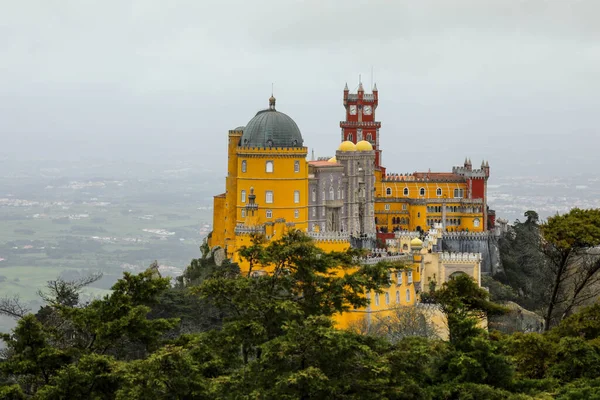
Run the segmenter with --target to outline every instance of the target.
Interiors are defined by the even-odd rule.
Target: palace
[[[474,237],[483,238],[494,225],[494,212],[487,207],[486,191],[490,170],[488,162],[482,162],[480,169],[473,169],[469,159],[449,172],[415,172],[411,174],[388,173],[382,163],[380,140],[381,123],[375,119],[379,99],[377,85],[367,94],[360,82],[357,93],[350,93],[346,84],[343,93],[345,120],[340,122],[342,141],[333,157],[309,161],[301,132],[294,120],[276,109],[276,99],[271,95],[268,108],[258,112],[247,124],[228,131],[228,162],[225,193],[214,197],[213,230],[208,239],[209,247],[223,249],[225,257],[239,263],[242,269],[246,267],[238,255],[238,249],[249,244],[253,233],[261,233],[268,239],[278,238],[289,228],[304,230],[326,251],[342,251],[352,246],[368,249],[370,255],[362,262],[375,262],[382,259],[399,260],[413,266],[391,278],[392,283],[382,299],[376,296],[367,310],[362,310],[360,316],[391,309],[394,304],[413,305],[432,282],[442,284],[452,273],[466,273],[480,281],[481,253],[447,252],[443,244],[445,235],[452,232],[454,237],[463,238]],[[353,316],[340,319],[343,325],[359,317]]]

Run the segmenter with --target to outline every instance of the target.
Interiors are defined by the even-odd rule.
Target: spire
[[[484,168],[485,166],[485,162],[486,161],[482,160],[481,167]]]
[[[359,83],[358,92],[364,92],[364,90],[362,82]]]
[[[349,91],[348,87],[347,82],[345,84],[344,91]]]
[[[373,92],[377,92],[378,91],[376,83],[375,83],[372,90]]]
[[[486,161],[486,165],[485,165],[488,169],[489,167],[489,163],[490,162]]]

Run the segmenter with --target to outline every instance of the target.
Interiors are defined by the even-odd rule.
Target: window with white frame
[[[312,211],[312,216],[315,217],[316,217],[316,207],[314,207]]]
[[[337,194],[337,199],[340,200],[341,198],[341,191],[338,187]]]
[[[387,187],[386,190],[386,194],[387,196],[391,196],[392,194],[392,189],[389,187]]]
[[[272,210],[266,210],[266,218],[270,219],[271,217],[272,219]]]
[[[265,172],[266,171],[267,173],[271,173],[275,170],[274,169],[273,161],[269,161],[271,160],[267,161],[266,162]]]
[[[273,203],[273,191],[266,191],[265,194],[265,201],[268,205],[269,204]]]
[[[400,303],[400,291],[398,291],[400,290],[396,291],[396,303]]]
[[[462,189],[454,189],[454,197],[457,198],[463,198],[464,196],[464,190]]]
[[[375,305],[378,306],[379,306],[379,294],[377,293],[374,294],[375,301]]]
[[[409,190],[406,186],[403,191],[403,194],[404,196],[408,196],[409,194]]]
[[[300,172],[300,161],[295,161],[294,164],[294,172],[296,173]]]
[[[403,272],[401,271],[397,271],[396,274],[397,284],[400,285],[402,284],[403,278]]]
[[[299,210],[295,210],[294,213],[294,218],[298,219],[299,217]]]
[[[385,210],[389,211],[391,206],[389,205],[391,204],[385,204]]]
[[[420,188],[420,193],[419,191],[420,196],[425,196],[425,188]]]
[[[300,203],[300,191],[296,190],[295,192],[294,190],[294,203]]]
[[[335,196],[333,187],[330,187],[329,190],[329,200],[335,200],[335,199],[334,195]]]
[[[247,210],[243,209],[241,211],[241,217],[244,218],[246,217],[246,211]]]
[[[413,283],[413,271],[407,271],[407,283],[409,284]]]
[[[441,188],[437,188],[436,193],[436,195],[440,197],[441,195],[442,197],[442,190]]]
[[[407,210],[407,204],[405,203],[403,204],[402,205],[402,210]]]
[[[241,192],[241,202],[244,203],[246,202],[246,192],[247,191],[243,190]]]
[[[389,293],[386,292],[385,295],[385,304],[388,305],[390,304],[390,298]]]
[[[474,226],[474,227],[478,227],[480,226],[480,222],[479,218],[475,218],[473,222]]]
[[[315,202],[316,202],[316,189],[313,188],[312,191],[312,201]]]
[[[410,289],[406,289],[406,301],[408,304],[411,300],[411,298]]]
[[[244,173],[247,171],[247,164],[246,160],[242,160],[241,165],[241,172]]]

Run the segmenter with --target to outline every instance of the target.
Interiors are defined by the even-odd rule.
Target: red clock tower
[[[379,144],[379,130],[381,126],[381,122],[375,121],[375,113],[378,103],[378,91],[375,83],[371,94],[366,94],[361,81],[356,94],[350,94],[347,84],[344,89],[343,99],[343,103],[346,110],[346,120],[340,122],[341,132],[341,140],[356,143],[362,140],[365,140],[371,143],[375,152],[375,164],[376,168],[381,168],[381,152]]]

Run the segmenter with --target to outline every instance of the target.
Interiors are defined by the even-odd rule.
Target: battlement
[[[387,255],[379,257],[367,257],[358,259],[358,263],[365,265],[374,265],[380,262],[412,262],[412,256],[408,254],[399,254],[397,255],[389,256]]]
[[[398,239],[412,240],[413,239],[420,236],[420,233],[415,231],[398,231],[396,232],[395,233],[395,238]]]
[[[442,232],[442,239],[450,239],[471,240],[488,240],[488,232],[466,232]]]
[[[264,226],[245,226],[247,225],[238,224],[235,228],[235,234],[238,235],[244,235],[261,234],[265,234],[265,230]]]
[[[488,176],[485,170],[483,169],[472,169],[465,167],[456,166],[452,168],[452,173],[470,178],[484,178]]]
[[[440,255],[440,261],[461,262],[470,262],[468,263],[477,262],[481,262],[482,258],[481,253],[457,253],[442,252]]]
[[[345,242],[349,242],[350,238],[349,234],[342,232],[307,232],[307,235],[317,242],[333,242],[338,243]]]

